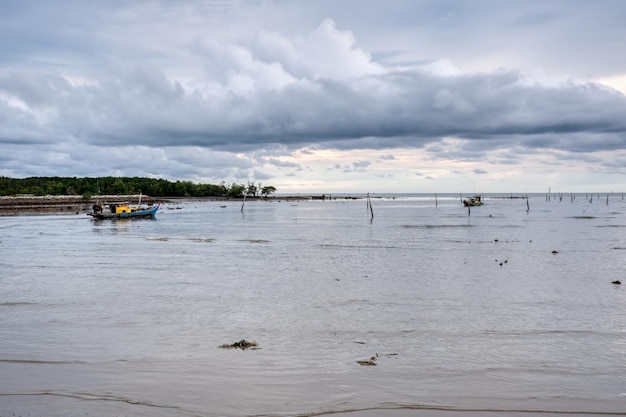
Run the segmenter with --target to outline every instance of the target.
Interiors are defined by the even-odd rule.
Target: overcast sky
[[[331,192],[545,192],[626,191],[626,0],[392,0],[363,2],[355,0],[248,0],[178,1],[0,0],[0,176],[139,176],[213,183],[263,183],[284,193]]]

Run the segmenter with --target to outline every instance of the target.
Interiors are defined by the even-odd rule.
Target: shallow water
[[[371,200],[375,217],[371,219],[364,200],[246,202],[243,214],[240,202],[189,202],[164,206],[155,220],[95,221],[84,215],[0,216],[0,416],[130,415],[135,416],[300,416],[348,413],[352,416],[396,416],[501,415],[551,415],[558,412],[626,415],[626,286],[610,282],[626,279],[626,202],[617,194],[608,201],[556,200],[532,195],[527,213],[526,200],[485,198],[486,206],[463,209],[457,196],[417,196]],[[242,339],[256,341],[259,348],[246,350],[218,348]],[[357,361],[373,358],[376,366],[360,366]]]

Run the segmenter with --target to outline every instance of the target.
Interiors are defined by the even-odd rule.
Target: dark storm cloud
[[[270,158],[265,160],[265,162],[274,166],[284,168],[300,168],[300,165],[295,163],[286,161],[282,161],[278,159],[272,158]]]
[[[9,107],[12,121],[0,129],[0,136],[5,141],[39,141],[48,134],[48,140],[57,141],[59,131],[98,146],[140,145],[147,146],[200,146],[229,151],[249,150],[265,144],[283,144],[296,147],[317,142],[335,148],[376,148],[419,147],[447,136],[456,136],[485,143],[492,138],[496,143],[505,138],[527,147],[564,149],[578,152],[624,148],[626,100],[622,94],[594,84],[566,84],[555,87],[528,85],[521,74],[511,71],[466,76],[442,77],[419,71],[392,72],[345,81],[320,79],[297,82],[278,90],[256,91],[246,96],[227,95],[218,100],[203,98],[200,91],[187,91],[176,81],[155,70],[136,69],[106,80],[95,86],[72,86],[61,77],[45,73],[20,74],[9,72],[0,77],[0,89],[15,102],[29,108]],[[37,130],[39,134],[27,136],[28,130]]]

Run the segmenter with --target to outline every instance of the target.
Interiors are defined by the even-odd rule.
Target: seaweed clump
[[[368,360],[361,360],[357,361],[358,364],[362,366],[376,366],[376,361],[378,354],[375,355],[377,356],[373,356]]]
[[[245,350],[251,348],[255,348],[257,347],[257,343],[253,341],[248,341],[244,339],[241,340],[236,342],[232,344],[224,344],[218,347],[225,349],[240,349]]]
[[[395,353],[390,353],[378,355],[380,354],[376,353],[375,352],[375,356],[373,356],[368,360],[360,360],[356,361],[359,365],[364,366],[376,366],[377,364],[376,360],[380,357],[379,356],[387,357],[392,358],[390,357],[395,357],[399,354]]]

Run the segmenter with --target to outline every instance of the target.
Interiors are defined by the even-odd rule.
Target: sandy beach
[[[84,213],[2,216],[0,245],[2,276],[0,358],[0,415],[131,415],[139,417],[250,416],[424,417],[485,416],[624,415],[624,314],[624,286],[612,282],[624,279],[624,201],[550,200],[535,193],[529,201],[489,198],[469,214],[456,195],[438,196],[437,205],[431,195],[400,196],[375,200],[373,220],[363,199],[322,201],[278,197],[264,201],[232,201],[170,200],[152,221],[93,221]],[[225,349],[243,340],[256,342],[256,349]]]

